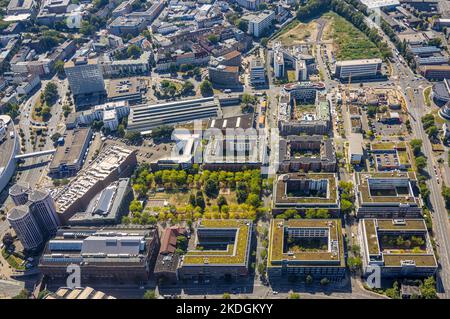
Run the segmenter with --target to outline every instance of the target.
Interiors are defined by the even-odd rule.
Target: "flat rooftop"
[[[71,130],[66,130],[63,136],[64,140],[64,144],[58,146],[51,162],[50,166],[50,170],[54,169],[58,169],[62,164],[71,165],[75,165],[83,156],[82,152],[84,151],[84,148],[89,141],[91,130],[90,128],[76,128]]]
[[[347,66],[361,65],[368,64],[381,64],[382,62],[382,60],[378,58],[373,58],[375,59],[361,59],[351,60],[337,61],[336,64],[342,67]]]
[[[379,262],[381,257],[384,262],[384,266],[397,267],[401,267],[403,263],[413,261],[416,266],[429,267],[438,267],[430,241],[427,229],[423,219],[364,219],[360,220],[363,238],[369,263],[373,259]],[[413,242],[412,237],[421,238],[421,243]],[[405,242],[409,241],[409,247]],[[398,238],[404,239],[400,242]]]
[[[358,197],[361,205],[375,205],[392,204],[396,205],[405,204],[421,206],[421,200],[415,185],[416,185],[416,174],[413,172],[403,172],[393,171],[391,172],[363,173],[357,173],[356,176]]]
[[[196,231],[196,242],[198,242],[199,231],[206,230],[213,236],[216,236],[224,231],[234,234],[234,240],[228,244],[226,249],[220,250],[189,250],[182,258],[182,266],[200,266],[241,265],[247,265],[249,256],[252,228],[252,221],[246,220],[201,220],[198,225]]]
[[[94,162],[80,171],[76,178],[53,196],[55,200],[56,205],[59,212],[63,212],[69,207],[78,199],[85,195],[96,183],[105,179],[127,159],[136,151],[114,145],[109,145],[99,153]]]
[[[275,204],[337,204],[338,199],[337,186],[337,179],[336,174],[330,173],[286,173],[278,176],[275,186]],[[309,188],[315,192],[308,195],[299,194],[294,192],[301,190],[300,184],[304,186],[304,193],[308,193]],[[292,193],[289,187],[289,183],[292,183]],[[321,196],[313,195],[318,193],[320,193],[325,194]]]
[[[2,173],[3,169],[7,166],[15,152],[15,144],[16,134],[14,133],[14,138],[10,138],[10,132],[15,132],[13,123],[8,116],[3,116],[3,114],[0,118],[6,130],[6,135],[4,140],[0,142],[0,176]]]
[[[280,267],[286,263],[290,266],[334,266],[345,267],[344,251],[341,224],[341,221],[337,219],[292,219],[286,221],[282,219],[272,219],[270,226],[268,258],[268,267]],[[320,249],[305,249],[302,251],[290,251],[287,245],[288,238],[320,238],[326,242],[325,247]]]

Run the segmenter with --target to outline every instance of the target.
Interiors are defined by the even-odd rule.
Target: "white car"
[[[277,295],[278,293],[278,291],[272,291],[273,296],[274,295]]]

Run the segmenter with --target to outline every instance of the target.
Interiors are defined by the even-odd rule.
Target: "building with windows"
[[[342,79],[347,79],[351,77],[353,79],[373,77],[379,75],[381,72],[382,59],[361,59],[359,60],[337,61],[335,65],[335,77]]]
[[[268,31],[270,34],[270,29],[276,18],[276,15],[274,11],[264,10],[266,11],[259,12],[258,14],[254,14],[244,15],[242,18],[243,21],[247,21],[248,25],[248,34],[252,35],[258,38],[264,36]]]
[[[270,225],[267,270],[269,280],[274,281],[278,280],[282,277],[296,277],[304,280],[309,276],[316,281],[326,278],[332,281],[338,281],[344,278],[346,269],[341,221],[338,219],[292,219],[288,220],[278,219],[272,219]]]
[[[148,131],[156,127],[164,125],[171,125],[183,123],[200,119],[207,119],[217,117],[217,114],[219,105],[217,100],[213,97],[207,97],[205,98],[200,98],[168,102],[164,103],[147,105],[139,105],[131,107],[130,114],[128,120],[127,130],[143,132]]]
[[[249,10],[253,10],[254,11],[259,9],[260,4],[264,3],[264,0],[236,0],[237,4]]]
[[[370,151],[371,157],[378,171],[393,170],[406,170],[410,168],[412,160],[409,154],[408,147],[406,143],[402,142],[397,143],[381,142],[377,143],[371,143]]]
[[[232,66],[218,65],[216,66],[212,66],[208,67],[209,80],[216,86],[233,88],[241,85],[239,81],[239,66]]]
[[[202,281],[212,279],[237,279],[246,277],[249,273],[251,250],[251,245],[253,234],[253,225],[252,221],[246,220],[200,220],[196,225],[194,237],[190,239],[195,241],[195,247],[189,250],[181,259],[178,270],[178,275],[179,279],[194,280]]]
[[[76,104],[78,100],[82,100],[87,98],[97,101],[101,97],[106,95],[104,80],[101,68],[97,61],[83,57],[79,57],[67,62],[64,67],[72,94],[73,94]]]
[[[336,174],[332,173],[289,173],[279,175],[274,183],[273,196],[273,204],[272,213],[279,214],[288,209],[293,209],[300,213],[304,213],[307,209],[324,209],[333,214],[339,212],[340,208],[338,189],[338,182]]]
[[[450,78],[450,66],[448,65],[425,65],[427,66],[423,66],[419,67],[419,72],[420,72],[422,76],[429,80],[441,81],[445,79]]]
[[[265,68],[263,62],[259,59],[253,59],[250,64],[250,83],[253,85],[263,85],[266,83],[266,79]]]
[[[284,91],[280,95],[278,113],[278,125],[281,135],[297,135],[301,134],[316,135],[328,135],[331,121],[330,108],[330,101],[326,95],[319,93],[324,87],[323,83],[301,82],[297,84],[289,84],[284,86]]]
[[[401,172],[395,171],[393,172],[361,173],[355,173],[355,193],[356,197],[355,204],[358,218],[421,218],[423,202],[419,192],[416,176],[415,172]]]
[[[133,198],[133,194],[129,178],[122,178],[109,185],[99,193],[95,195],[89,203],[85,211],[77,212],[68,220],[67,224],[73,226],[89,226],[115,224],[120,224],[122,217],[128,214],[129,210],[129,205]]]
[[[32,190],[28,185],[16,184],[10,188],[9,193],[16,206],[9,211],[7,215],[8,221],[26,250],[33,250],[38,248],[43,244],[46,239],[55,234],[60,223],[59,217],[56,211],[55,204],[52,197],[48,192],[41,190]]]
[[[159,236],[157,229],[142,226],[125,227],[104,227],[100,228],[88,227],[67,227],[59,229],[55,236],[46,244],[38,265],[40,271],[51,280],[66,279],[68,266],[75,263],[80,266],[81,282],[99,282],[124,280],[137,283],[148,279],[153,269],[160,246]]]
[[[434,100],[435,101],[439,103],[446,103],[450,101],[450,84],[449,79],[444,79],[443,81],[435,83],[432,87],[432,91],[431,95]]]
[[[67,222],[75,213],[86,211],[91,200],[98,194],[113,182],[121,178],[128,177],[132,174],[137,163],[136,155],[136,151],[115,145],[105,146],[92,163],[87,166],[77,174],[76,178],[62,188],[57,191],[54,196],[57,210],[63,222]]]
[[[65,131],[61,141],[58,145],[49,167],[49,174],[59,178],[74,175],[82,168],[93,134],[91,127],[81,127]]]
[[[319,171],[332,172],[336,171],[337,163],[332,139],[326,139],[321,135],[290,135],[285,138],[280,139],[279,144],[279,149],[278,172],[288,173],[287,172],[310,171],[321,172]]]
[[[437,270],[438,266],[426,225],[423,219],[363,219],[359,221],[358,229],[360,241],[361,252],[363,259],[363,272],[367,275],[373,272],[372,267],[380,267],[382,277],[426,277],[433,276]]]

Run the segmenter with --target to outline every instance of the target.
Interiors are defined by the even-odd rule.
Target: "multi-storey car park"
[[[360,173],[355,173],[356,183],[356,190],[355,188],[356,199],[355,204],[358,218],[421,218],[423,202],[418,189],[416,175],[414,172],[402,172],[394,171],[392,172]]]
[[[269,243],[267,267],[269,279],[276,280],[281,277],[293,276],[297,276],[304,279],[309,275],[315,280],[326,278],[330,280],[341,280],[345,275],[345,262],[341,223],[339,219],[293,219],[289,220],[277,219],[272,219],[270,226]]]
[[[371,273],[376,266],[380,267],[381,275],[385,277],[419,277],[432,276],[436,271],[438,267],[424,219],[360,219],[358,230],[361,246],[361,250],[363,257],[363,269],[365,274]]]
[[[246,277],[249,273],[251,245],[253,233],[253,225],[252,221],[246,220],[202,220],[198,222],[195,233],[194,243],[195,248],[189,249],[181,259],[178,270],[179,279],[195,280],[216,279],[235,279]]]
[[[278,214],[288,209],[294,209],[300,212],[304,212],[308,209],[326,209],[331,213],[335,213],[339,212],[340,206],[338,191],[338,183],[336,174],[332,173],[288,173],[279,175],[274,185],[273,200],[273,206],[272,210],[274,214]]]

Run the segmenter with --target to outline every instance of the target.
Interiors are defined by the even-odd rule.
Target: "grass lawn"
[[[8,263],[12,268],[19,270],[25,270],[25,266],[23,265],[21,265],[23,261],[23,260],[13,255],[8,253],[5,248],[2,251],[2,255],[3,257]]]
[[[432,87],[430,87],[432,86],[428,87],[423,91],[425,103],[427,106],[431,106],[431,99],[430,94],[431,96],[431,91]]]
[[[167,200],[168,204],[176,207],[180,207],[185,206],[189,204],[189,198],[191,193],[191,189],[186,191],[161,192],[157,192],[154,196],[150,197],[150,199],[162,199]],[[218,196],[223,195],[227,201],[228,205],[237,204],[236,194],[235,191],[229,191],[225,190],[220,192]],[[210,207],[217,204],[217,198],[209,198]],[[208,198],[205,194],[205,203],[208,203]],[[196,190],[193,190],[193,193],[196,194]]]
[[[314,21],[312,21],[307,24],[302,23],[296,19],[289,24],[279,33],[275,39],[275,41],[280,41],[283,46],[291,46],[305,41],[309,37],[316,33],[317,29],[317,23]]]
[[[288,70],[287,72],[288,82],[294,82],[296,81],[295,70]]]
[[[334,41],[335,51],[335,56],[336,60],[346,60],[370,58],[380,58],[381,54],[378,48],[366,36],[349,22],[335,13],[328,13],[324,15],[332,18],[332,36]]]

